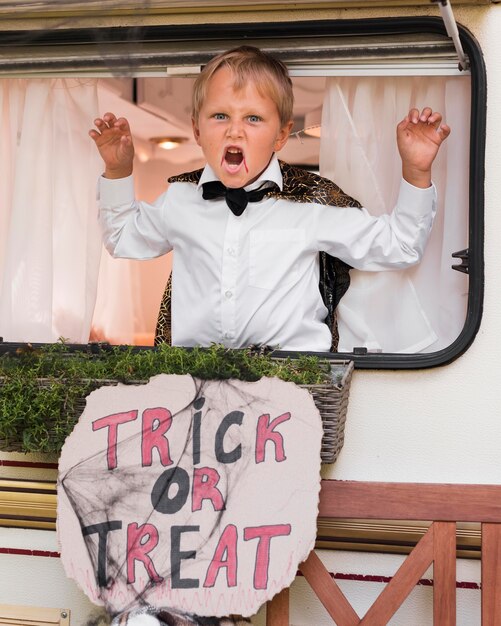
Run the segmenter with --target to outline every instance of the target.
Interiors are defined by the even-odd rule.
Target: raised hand
[[[431,183],[431,167],[441,145],[451,132],[449,126],[442,124],[442,115],[437,112],[433,112],[431,108],[426,107],[420,113],[418,109],[411,109],[407,115],[397,126],[397,143],[402,161],[402,169],[403,177],[410,183],[419,187],[428,187]]]
[[[131,175],[133,168],[134,148],[130,129],[128,121],[122,117],[118,118],[112,113],[108,112],[101,118],[97,118],[94,122],[97,130],[93,129],[89,130],[89,135],[94,141],[105,164],[105,171],[104,176],[107,178],[121,178]]]

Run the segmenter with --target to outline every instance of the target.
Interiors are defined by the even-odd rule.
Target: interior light
[[[183,143],[187,141],[187,137],[174,137],[162,136],[160,137],[154,137],[150,138],[150,141],[158,146],[163,149],[168,150],[174,149],[178,147]]]
[[[309,111],[305,114],[304,123],[304,133],[310,136],[319,138],[321,135],[321,123],[322,107],[319,107]]]

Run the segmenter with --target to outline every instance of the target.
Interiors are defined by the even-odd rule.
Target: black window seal
[[[0,34],[0,47],[7,46],[13,51],[26,46],[90,43],[109,44],[124,42],[132,44],[150,41],[184,41],[202,42],[237,39],[243,43],[249,39],[263,41],[279,38],[302,38],[359,35],[428,33],[446,35],[444,23],[439,17],[398,17],[337,20],[316,20],[296,22],[259,23],[259,30],[253,31],[254,23],[165,26],[115,27],[88,29],[66,29],[43,31],[8,31]],[[484,283],[484,188],[487,84],[486,69],[480,45],[468,29],[458,23],[461,42],[470,61],[471,81],[471,106],[469,192],[468,274],[469,278],[467,311],[465,323],[458,337],[449,346],[436,352],[409,354],[389,353],[367,354],[307,352],[330,359],[349,359],[355,361],[355,367],[362,369],[420,369],[446,365],[462,355],[472,343],[480,327],[483,309]],[[23,343],[4,342],[0,344],[0,353],[22,348]],[[297,352],[282,352],[276,355],[293,357]],[[74,344],[74,350],[87,347]]]

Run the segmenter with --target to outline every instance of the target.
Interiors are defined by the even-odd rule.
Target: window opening
[[[298,94],[308,94],[310,111],[297,111],[293,133],[283,159],[315,168],[320,159],[320,140],[301,132],[306,126],[305,114],[322,107],[325,89],[339,91],[341,83],[350,94],[348,83],[373,82],[382,76],[397,82],[427,76],[426,82],[443,81],[450,96],[458,88],[463,102],[470,97],[475,110],[470,135],[474,139],[469,147],[469,137],[463,138],[462,154],[469,154],[461,168],[465,207],[461,225],[452,227],[463,232],[461,240],[438,261],[445,266],[458,265],[456,255],[460,256],[462,270],[468,264],[468,275],[450,270],[446,279],[459,284],[462,320],[456,327],[457,334],[425,347],[427,354],[416,354],[417,341],[409,350],[381,348],[371,344],[346,346],[358,365],[364,367],[414,367],[434,365],[452,358],[465,349],[474,336],[480,320],[482,296],[481,289],[482,258],[481,239],[476,240],[482,228],[481,211],[481,176],[476,185],[474,175],[483,174],[483,136],[481,131],[485,116],[485,72],[476,43],[462,32],[466,56],[473,70],[459,71],[455,46],[434,19],[421,18],[417,20],[394,19],[382,25],[380,20],[337,23],[307,23],[293,27],[302,29],[300,38],[276,25],[264,29],[260,37],[248,41],[274,53],[288,63]],[[143,45],[140,53],[119,40],[94,43],[54,44],[53,35],[47,35],[40,45],[10,47],[0,46],[0,70],[3,82],[13,78],[29,81],[33,78],[50,77],[49,81],[73,81],[73,87],[91,86],[95,91],[95,104],[100,111],[99,93],[107,90],[109,98],[117,98],[152,118],[158,118],[187,142],[171,153],[175,168],[189,162],[179,156],[190,149],[189,128],[185,125],[172,125],[162,106],[152,105],[149,93],[155,81],[174,93],[185,92],[198,68],[215,53],[240,42],[238,35],[242,25],[236,25],[225,41],[217,31],[210,38],[201,26],[196,41],[180,28],[177,38],[161,37],[158,29],[147,29],[142,33]],[[137,141],[138,170],[148,168],[160,181],[170,174],[144,131]],[[129,299],[146,301],[151,298],[149,290],[137,285],[137,275],[129,279],[131,289],[121,291],[119,302]],[[98,323],[91,338],[98,339],[108,335]],[[132,342],[147,344],[143,335],[132,330]],[[468,180],[468,160],[475,165]],[[328,28],[343,31],[327,37]],[[98,300],[96,312],[108,307]],[[3,245],[0,254],[0,263],[8,248]],[[165,263],[159,273],[165,275],[169,271]],[[175,105],[186,110],[187,104],[180,102]],[[463,114],[469,117],[469,100]],[[343,187],[334,171],[332,178]],[[136,309],[131,317],[141,317]],[[16,141],[22,141],[22,134],[18,134]],[[83,40],[89,34],[79,33]],[[198,156],[191,159],[196,166]],[[357,191],[345,190],[356,196]]]

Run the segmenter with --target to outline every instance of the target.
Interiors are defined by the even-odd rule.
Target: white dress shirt
[[[175,182],[152,204],[135,201],[133,177],[112,180],[101,177],[99,185],[100,220],[105,247],[115,257],[141,259],[153,258],[173,250],[172,289],[172,344],[184,346],[207,346],[214,342],[235,348],[256,344],[265,344],[285,350],[329,351],[331,343],[331,331],[324,322],[327,312],[320,294],[318,252],[323,251],[339,258],[355,268],[364,270],[399,269],[415,264],[421,259],[435,214],[436,188],[420,189],[402,181],[397,204],[392,213],[373,218],[365,209],[336,207],[296,202],[270,197],[249,205],[239,218],[231,213],[224,199],[206,200],[202,198],[202,183],[217,179],[210,167],[206,165],[199,183]],[[266,180],[276,182],[282,190],[282,177],[278,160],[274,156],[267,169],[247,190],[258,187]]]

